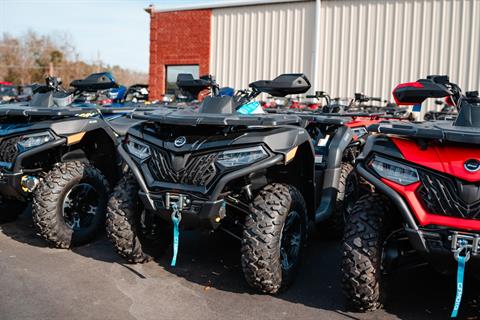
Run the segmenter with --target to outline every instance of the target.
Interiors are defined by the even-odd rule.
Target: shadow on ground
[[[364,314],[349,313],[340,288],[341,274],[340,268],[341,250],[340,243],[322,240],[317,233],[311,235],[309,246],[306,251],[303,265],[294,284],[286,291],[279,294],[275,298],[310,307],[332,311],[351,319],[382,318],[385,312],[403,319],[448,319],[455,295],[455,276],[441,276],[428,267],[423,267],[392,275],[388,283],[388,299],[383,311]],[[239,241],[220,232],[213,234],[186,231],[181,233],[179,255],[176,268],[170,268],[171,249],[155,261],[159,267],[187,280],[205,287],[233,293],[257,295],[255,291],[248,287],[243,278],[240,264]],[[46,247],[50,245],[37,235],[30,216],[27,210],[16,222],[1,225],[2,233],[19,242],[38,247]],[[106,238],[103,234],[98,241],[83,247],[72,249],[75,253],[89,258],[111,263],[119,263],[140,278],[146,278],[143,274],[124,262],[114,251]],[[480,314],[478,285],[478,281],[467,275],[465,283],[465,293],[460,315],[461,318],[478,318]]]

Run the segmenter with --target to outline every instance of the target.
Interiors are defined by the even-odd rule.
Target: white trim
[[[310,0],[248,0],[222,1],[217,0],[217,1],[209,3],[204,3],[206,2],[196,4],[175,6],[158,8],[153,5],[149,8],[144,9],[148,12],[147,10],[151,10],[154,12],[161,12],[184,11],[190,10],[211,9],[233,7],[249,6],[260,5],[282,3],[295,2],[308,1],[312,1]]]

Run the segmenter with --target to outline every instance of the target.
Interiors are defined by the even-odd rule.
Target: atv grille
[[[2,140],[0,140],[0,161],[3,162],[13,163],[15,160],[19,152],[17,147],[17,143],[18,143],[22,137],[18,136],[16,137],[6,138]]]
[[[159,181],[172,183],[176,183],[199,186],[208,186],[209,183],[213,181],[217,173],[215,162],[218,154],[214,153],[197,156],[189,156],[181,168],[174,169],[173,164],[174,159],[166,152],[158,149],[152,148],[152,156],[148,164],[150,170],[154,178]]]
[[[480,220],[480,185],[456,179],[443,176],[429,172],[420,172],[421,185],[417,192],[417,196],[425,209],[430,213],[460,218]]]

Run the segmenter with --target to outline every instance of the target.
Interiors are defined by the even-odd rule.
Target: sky
[[[169,8],[182,5],[220,2],[216,0],[125,0],[0,0],[0,35],[5,32],[15,36],[21,35],[29,30],[33,30],[40,34],[55,34],[59,35],[68,34],[79,53],[81,58],[91,62],[99,58],[104,62],[111,65],[117,65],[139,71],[148,72],[149,50],[149,16],[143,9],[152,3],[158,8]],[[230,0],[221,0],[225,2]]]

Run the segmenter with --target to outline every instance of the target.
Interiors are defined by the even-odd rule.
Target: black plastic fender
[[[61,146],[66,145],[67,139],[65,138],[61,138],[50,142],[46,143],[42,145],[31,149],[19,154],[15,161],[15,164],[13,168],[13,172],[19,172],[22,168],[22,161],[37,154],[43,152],[47,150],[56,148]]]
[[[75,149],[62,155],[62,159],[61,157],[62,162],[75,161],[79,161],[89,163],[88,158],[84,151],[81,149]]]
[[[341,173],[341,165],[344,152],[351,142],[353,138],[353,132],[348,126],[343,126],[338,128],[330,143],[327,160],[327,165],[324,174],[323,185],[321,191],[321,199],[320,204],[315,213],[315,222],[318,223],[329,218],[332,213],[338,190],[339,181]]]
[[[385,184],[371,173],[365,168],[363,163],[359,163],[356,167],[356,171],[364,178],[369,182],[374,185],[377,190],[384,194],[394,203],[396,208],[399,210],[408,226],[411,230],[418,231],[419,229],[412,214],[408,205],[399,194]]]
[[[149,192],[146,184],[141,172],[140,171],[137,166],[137,165],[129,155],[124,149],[122,145],[120,144],[117,149],[120,155],[124,160],[134,175],[139,185],[142,192],[146,195],[145,199],[148,201],[145,205],[147,210],[155,210],[155,205],[152,199],[148,196]]]

